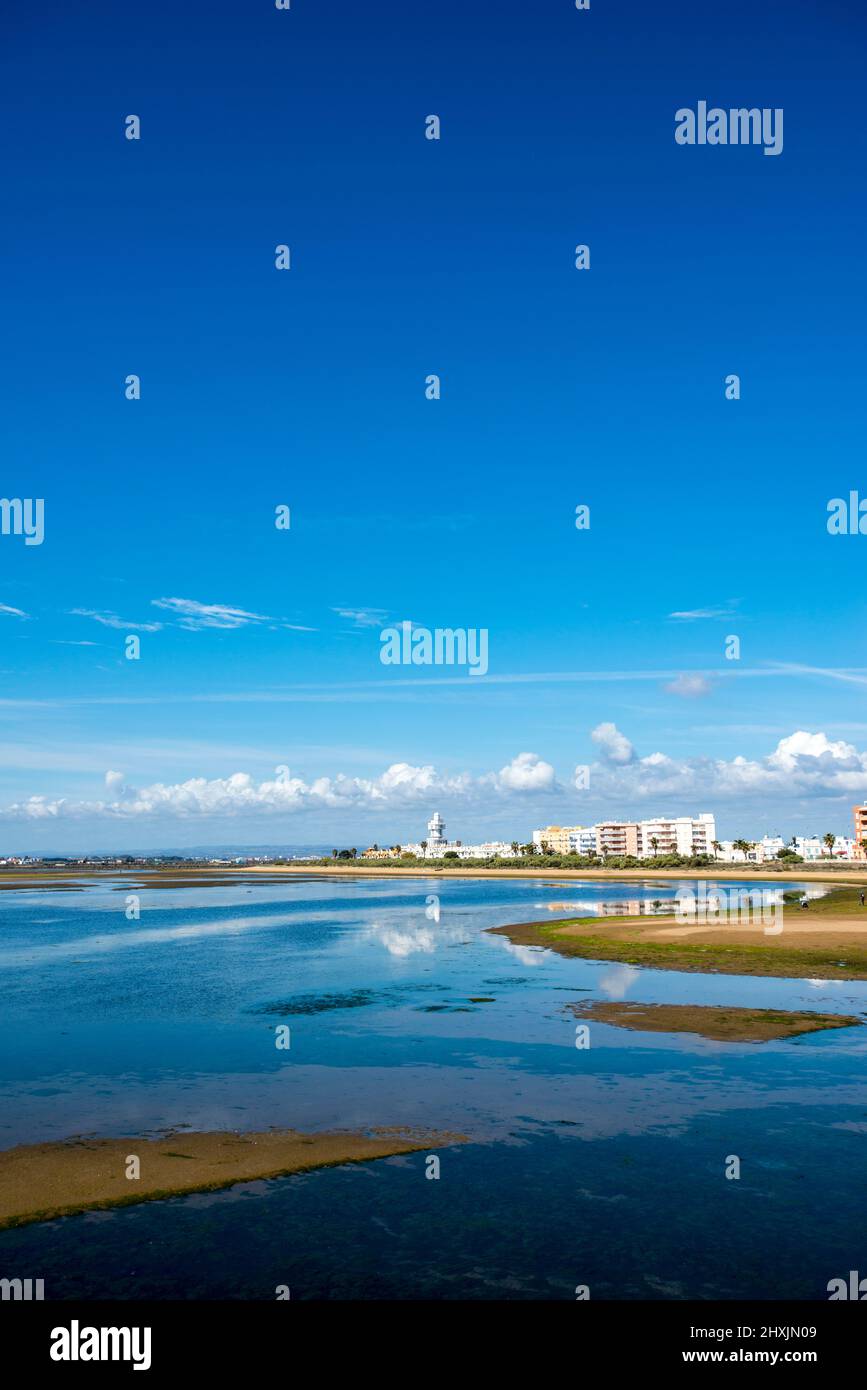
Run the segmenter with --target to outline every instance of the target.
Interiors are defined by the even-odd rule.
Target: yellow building
[[[854,854],[856,858],[867,858],[863,842],[867,839],[867,804],[853,807],[854,815],[854,835],[855,843]]]
[[[585,829],[581,826],[566,826],[552,825],[542,829],[533,831],[533,843],[539,850],[544,845],[556,854],[567,855],[573,851],[570,842],[570,837]]]

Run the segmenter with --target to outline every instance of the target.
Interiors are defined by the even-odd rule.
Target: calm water
[[[197,1130],[298,1127],[307,1130],[405,1124],[462,1131],[473,1142],[442,1150],[440,1181],[426,1181],[424,1153],[348,1166],[0,1233],[0,1275],[45,1278],[47,1297],[273,1298],[276,1284],[289,1284],[293,1298],[573,1298],[576,1284],[589,1284],[592,1298],[825,1298],[828,1279],[867,1267],[867,1191],[865,1172],[867,1029],[851,1028],[782,1043],[732,1046],[684,1036],[637,1033],[594,1023],[590,1050],[577,1050],[570,1004],[595,998],[867,1012],[867,984],[678,974],[566,959],[485,933],[489,926],[669,901],[683,884],[456,880],[315,881],[142,891],[139,922],[123,915],[130,882],[103,883],[77,891],[0,894],[0,1147],[79,1134],[136,1135],[185,1126]],[[274,1029],[290,1024],[291,1050],[276,1050]],[[741,1159],[741,1180],[724,1179],[726,1157]]]

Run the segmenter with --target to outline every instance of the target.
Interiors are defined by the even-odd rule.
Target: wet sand
[[[0,1152],[0,1228],[18,1226],[90,1209],[127,1205],[187,1193],[225,1188],[239,1182],[275,1177],[304,1170],[434,1149],[464,1141],[465,1136],[400,1128],[380,1128],[364,1132],[302,1134],[296,1131],[271,1131],[259,1133],[213,1133],[175,1132],[163,1138],[77,1139],[21,1146]],[[126,1177],[129,1158],[134,1155],[140,1160],[139,1179]]]
[[[622,1002],[591,1001],[570,1006],[576,1018],[594,1020],[637,1031],[669,1033],[689,1033],[716,1041],[758,1043],[789,1038],[829,1029],[862,1025],[865,1020],[856,1016],[720,1006],[653,1004]]]

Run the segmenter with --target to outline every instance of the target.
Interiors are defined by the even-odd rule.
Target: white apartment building
[[[713,855],[713,844],[716,838],[715,817],[709,813],[702,813],[697,817],[662,817],[655,820],[645,820],[639,823],[641,856],[646,858],[669,853],[675,853],[686,856],[701,854]]]
[[[689,856],[700,854],[714,855],[713,844],[716,838],[715,817],[708,812],[695,817],[663,817],[637,822],[600,822],[591,827],[550,826],[533,831],[533,844],[540,853],[544,844],[556,854],[578,853],[647,858],[674,853]]]
[[[804,837],[799,835],[785,842],[781,836],[767,836],[753,843],[747,851],[734,847],[732,840],[721,841],[719,851],[715,857],[724,862],[739,863],[761,863],[776,859],[781,849],[792,848],[804,861],[815,861],[828,858],[828,849],[821,836]],[[857,857],[855,840],[845,837],[836,837],[831,857],[835,859],[853,859]]]
[[[569,832],[569,852],[586,856],[596,851],[597,845],[597,840],[595,828],[583,828],[577,827]]]

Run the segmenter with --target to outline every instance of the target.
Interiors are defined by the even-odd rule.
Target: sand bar
[[[577,1018],[594,1020],[633,1030],[666,1033],[689,1033],[716,1041],[758,1043],[789,1038],[829,1029],[863,1025],[864,1020],[858,1016],[720,1006],[679,1005],[624,1002],[593,1001],[569,1006]]]
[[[274,1177],[309,1169],[433,1149],[464,1141],[466,1136],[404,1128],[380,1128],[364,1132],[304,1133],[289,1130],[254,1133],[208,1132],[175,1132],[163,1138],[84,1138],[22,1146],[0,1152],[0,1228],[17,1226],[86,1210],[132,1204],[180,1194],[224,1188],[239,1182]],[[138,1156],[140,1178],[127,1178],[128,1158]]]

